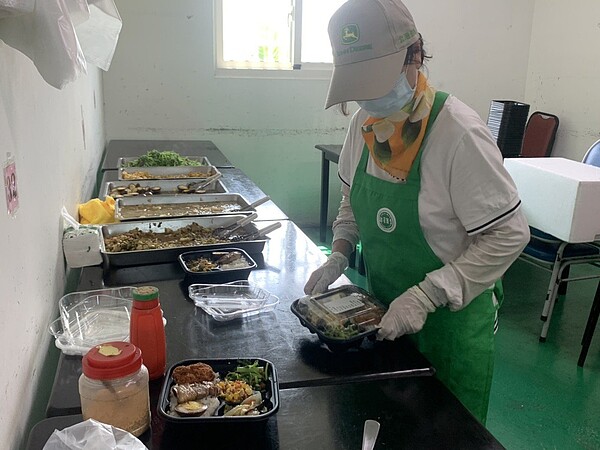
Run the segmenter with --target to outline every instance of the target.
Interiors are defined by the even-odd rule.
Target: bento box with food
[[[291,310],[300,320],[301,324],[317,335],[332,351],[345,350],[360,346],[365,337],[374,337],[377,331],[377,326],[386,311],[386,307],[366,291],[354,285],[347,285],[316,295],[303,297],[294,301],[291,306]]]
[[[189,178],[205,179],[221,173],[215,166],[209,165],[202,165],[198,166],[182,166],[160,167],[136,167],[118,168],[118,178],[120,181],[125,180],[149,180],[172,179],[191,179]]]
[[[279,408],[279,389],[276,369],[270,361],[258,358],[230,359],[190,359],[179,362],[170,367],[165,377],[158,401],[158,414],[167,422],[182,424],[217,423],[243,423],[262,422],[275,414]]]
[[[100,249],[105,265],[119,267],[170,262],[177,262],[180,253],[195,250],[210,250],[230,247],[234,245],[250,254],[261,253],[266,243],[265,233],[269,231],[268,227],[259,230],[253,222],[243,223],[254,216],[234,215],[215,216],[145,221],[131,221],[101,226],[102,237]],[[233,233],[226,232],[237,223],[245,224]]]
[[[115,202],[115,218],[121,221],[155,218],[166,218],[196,216],[204,216],[228,214],[238,214],[245,213],[250,214],[254,211],[248,201],[240,194],[199,194],[183,196],[179,195],[140,196],[117,198]]]
[[[239,248],[224,248],[216,250],[204,250],[187,252],[180,254],[178,260],[185,274],[186,281],[193,283],[225,283],[237,280],[243,280],[247,279],[251,271],[257,267],[256,262],[243,250]]]
[[[129,157],[127,156],[118,158],[118,168],[145,167],[164,167],[191,166],[210,165],[210,162],[206,156],[185,156],[173,151],[169,151],[149,150],[146,154],[135,157]]]
[[[108,195],[114,198],[142,196],[169,195],[211,193],[228,193],[227,189],[221,180],[217,180],[211,181],[207,186],[201,187],[204,180],[198,181],[180,180],[175,179],[171,180],[163,180],[109,181],[104,183],[99,192],[99,198],[104,198]]]

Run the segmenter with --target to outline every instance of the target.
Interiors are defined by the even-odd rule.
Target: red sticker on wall
[[[19,207],[17,186],[16,169],[15,162],[10,160],[9,160],[5,166],[3,171],[4,177],[5,190],[7,207],[7,211],[9,215],[14,215]]]

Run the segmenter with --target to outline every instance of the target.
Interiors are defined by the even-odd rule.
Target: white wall
[[[531,104],[531,111],[539,110],[553,113],[559,117],[560,123],[552,156],[560,156],[576,160],[581,160],[586,151],[600,136],[600,91],[597,84],[600,79],[600,3],[596,0],[578,0],[574,2],[566,2],[559,0],[537,0],[535,7],[525,101]]]
[[[52,383],[55,366],[44,372],[44,361],[52,359],[47,350],[56,358],[57,352],[47,330],[48,323],[57,316],[56,305],[65,288],[65,271],[61,244],[62,226],[60,211],[63,205],[74,215],[77,204],[91,195],[96,173],[104,146],[103,103],[99,70],[88,68],[89,74],[60,91],[45,83],[29,59],[0,41],[0,167],[4,166],[7,151],[15,155],[19,200],[19,209],[14,219],[7,215],[4,186],[0,192],[0,339],[3,349],[0,353],[0,405],[0,448],[15,449],[28,437],[27,420],[38,421],[44,418],[45,403],[40,397]]]
[[[283,80],[216,78],[214,74],[213,51],[213,13],[211,0],[180,0],[176,3],[157,0],[117,0],[117,6],[123,19],[123,26],[118,47],[110,70],[104,77],[107,139],[210,139],[240,168],[259,184],[289,216],[299,224],[317,224],[319,215],[320,153],[313,148],[315,144],[342,143],[348,119],[335,110],[322,110],[329,80]],[[438,87],[455,94],[472,106],[486,121],[491,99],[504,98],[521,100],[524,96],[528,53],[534,0],[451,0],[446,2],[406,0],[434,58],[429,64],[431,78]],[[339,182],[333,174],[331,184],[330,220],[334,216],[339,198]]]

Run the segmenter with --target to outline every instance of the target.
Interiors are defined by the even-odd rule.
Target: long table
[[[181,426],[166,423],[153,415],[151,430],[140,436],[140,440],[151,450],[159,449],[210,448],[227,450],[237,448],[249,449],[322,450],[360,449],[364,420],[377,420],[381,426],[375,449],[500,449],[504,448],[487,430],[476,421],[435,377],[419,377],[300,388],[284,389],[280,391],[280,409],[263,424],[227,426],[216,425],[206,426],[199,425]],[[63,429],[82,421],[81,414],[48,418],[38,423],[30,434],[27,450],[40,450],[54,429]]]
[[[193,304],[187,294],[188,283],[177,263],[168,263],[116,268],[98,266],[82,268],[77,290],[82,291],[109,287],[150,284],[159,288],[162,308],[167,322],[167,365],[186,359],[233,358],[263,358],[272,362],[278,371],[280,394],[280,410],[260,427],[237,424],[209,427],[172,425],[162,420],[156,411],[162,380],[150,382],[152,427],[141,439],[150,449],[195,448],[206,443],[215,448],[300,449],[359,449],[363,422],[367,419],[379,420],[382,427],[376,448],[448,448],[497,449],[503,447],[433,375],[435,371],[407,337],[383,342],[364,340],[360,347],[346,352],[332,352],[304,327],[290,311],[291,302],[303,295],[303,286],[310,275],[326,258],[318,248],[291,220],[281,220],[282,227],[271,233],[263,251],[253,256],[259,267],[248,276],[251,283],[278,296],[281,302],[273,311],[249,318],[219,323]],[[78,381],[81,371],[81,357],[61,354],[46,412],[48,418],[35,426],[30,434],[30,448],[40,448],[54,428],[63,428],[81,420]],[[256,188],[242,172],[238,177],[240,194],[248,193]],[[335,285],[350,284],[349,280],[343,275]],[[265,220],[259,227],[266,226],[272,222]]]

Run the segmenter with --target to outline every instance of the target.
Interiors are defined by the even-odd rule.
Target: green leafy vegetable
[[[173,151],[160,151],[153,149],[136,159],[127,163],[126,167],[145,167],[168,166],[197,166],[202,165],[201,161],[191,159],[187,157],[179,155],[179,154]]]
[[[238,366],[235,371],[228,373],[225,378],[231,381],[243,381],[249,384],[254,390],[264,390],[266,387],[266,383],[268,379],[266,368],[258,365],[258,361],[254,361],[253,363]]]

